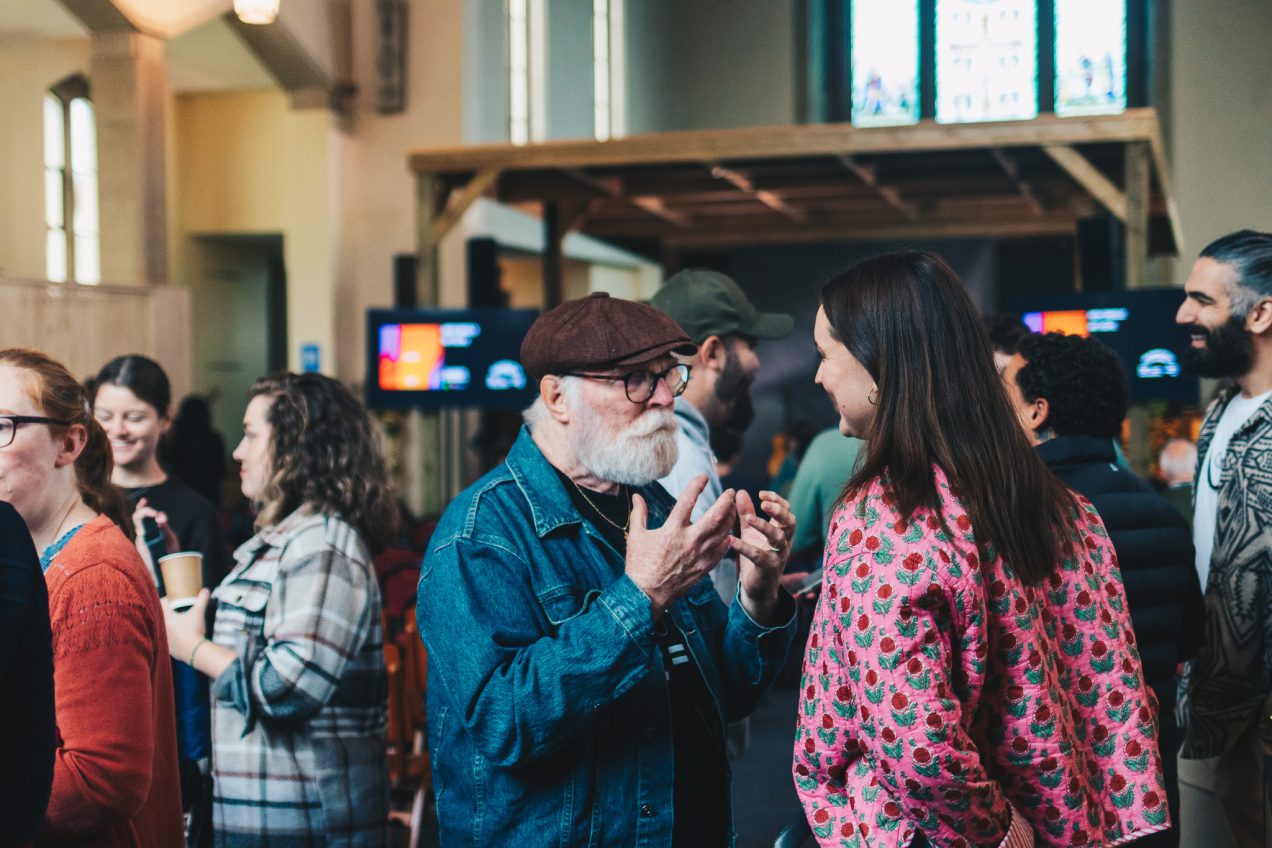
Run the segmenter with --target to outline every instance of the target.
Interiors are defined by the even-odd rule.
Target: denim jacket
[[[443,514],[423,563],[416,610],[428,656],[429,741],[442,846],[671,846],[673,825],[673,752],[667,684],[652,625],[649,599],[624,573],[624,557],[581,517],[550,464],[524,428],[505,462],[462,493]],[[794,634],[793,604],[785,624],[771,629],[753,622],[736,598],[727,608],[706,577],[667,612],[687,637],[689,649],[716,701],[721,725],[747,715],[781,668]],[[659,485],[636,487],[649,506],[648,527],[661,526],[675,502]]]

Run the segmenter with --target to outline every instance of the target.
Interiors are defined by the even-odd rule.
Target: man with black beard
[[[686,387],[690,370],[672,356],[697,350],[680,326],[650,306],[595,294],[546,311],[531,327],[521,348],[521,362],[538,386],[540,396],[525,413],[526,424],[504,462],[459,495],[442,516],[423,562],[416,609],[428,655],[428,729],[442,846],[639,845],[660,848],[733,846],[729,767],[724,744],[724,725],[747,715],[779,672],[794,634],[794,601],[779,585],[795,523],[784,499],[761,491],[758,506],[746,492],[725,491],[696,522],[689,517],[707,479],[700,475],[674,497],[655,482],[673,467],[677,450],[673,401]],[[706,575],[727,549],[739,559],[739,590],[726,606]]]
[[[684,329],[698,347],[696,354],[681,359],[692,368],[690,384],[674,404],[678,426],[678,458],[673,470],[659,481],[670,493],[680,492],[695,477],[706,474],[708,482],[694,507],[693,518],[703,515],[723,490],[710,442],[711,430],[726,427],[740,435],[749,427],[755,416],[749,391],[761,364],[756,354],[756,340],[785,338],[795,326],[791,315],[760,312],[752,305],[735,281],[721,273],[700,268],[681,271],[668,279],[651,300],[651,305],[668,315]],[[723,601],[730,603],[737,588],[737,568],[732,556],[726,556],[712,573],[712,579]]]
[[[1215,790],[1236,841],[1242,848],[1272,845],[1272,819],[1263,763],[1272,742],[1272,234],[1244,230],[1218,239],[1203,250],[1184,286],[1186,298],[1175,319],[1191,331],[1191,347],[1184,361],[1200,376],[1231,379],[1208,410],[1199,438],[1194,507],[1194,537],[1197,567],[1205,588],[1206,638],[1186,683],[1186,735],[1181,756],[1187,759],[1213,759]]]

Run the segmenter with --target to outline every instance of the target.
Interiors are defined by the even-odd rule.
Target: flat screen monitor
[[[489,309],[460,310],[368,310],[367,331],[368,346],[366,391],[369,408],[436,408],[453,407],[516,409],[527,407],[538,392],[519,361],[520,345],[537,314],[534,310]]]
[[[1055,114],[1065,116],[1120,113],[1127,108],[1127,5],[1125,0],[1055,0]]]
[[[941,123],[1031,119],[1038,115],[1037,76],[1037,0],[936,0],[936,120]]]
[[[918,0],[852,0],[851,14],[852,124],[861,127],[906,125],[918,123],[920,114],[918,87],[919,65]]]
[[[1132,402],[1159,400],[1195,404],[1200,396],[1198,379],[1183,368],[1182,357],[1190,342],[1187,329],[1175,323],[1175,315],[1184,298],[1181,287],[1021,298],[1015,302],[1014,309],[1033,332],[1055,332],[1097,338],[1119,355],[1125,367],[1129,384],[1129,397]]]

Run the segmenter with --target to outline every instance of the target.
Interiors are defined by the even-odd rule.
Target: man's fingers
[[[667,518],[666,525],[677,526],[684,526],[689,524],[693,508],[707,484],[708,480],[707,475],[699,475],[689,482],[679,495],[676,503]]]
[[[744,525],[749,517],[756,515],[755,506],[749,494],[744,490],[738,490],[735,497],[735,503],[739,519]]]
[[[733,522],[735,514],[734,493],[731,489],[723,493],[716,501],[693,525],[693,529],[699,532],[698,538],[713,536],[730,528]]]
[[[638,529],[642,531],[646,529],[647,524],[648,508],[643,498],[638,494],[633,493],[631,504],[631,511],[629,515],[629,534]]]

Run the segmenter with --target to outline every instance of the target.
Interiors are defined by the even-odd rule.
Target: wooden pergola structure
[[[1047,115],[1026,121],[947,125],[926,121],[906,127],[859,129],[845,123],[662,133],[606,141],[566,140],[523,146],[504,144],[414,151],[408,158],[418,184],[418,299],[421,304],[436,303],[436,246],[480,195],[541,213],[545,229],[545,302],[552,306],[561,296],[561,239],[574,230],[666,261],[688,250],[759,244],[965,237],[1076,236],[1078,221],[1108,211],[1125,225],[1126,279],[1131,286],[1145,283],[1149,255],[1174,253],[1180,241],[1157,111],[1144,107],[1115,115],[1069,118]]]

